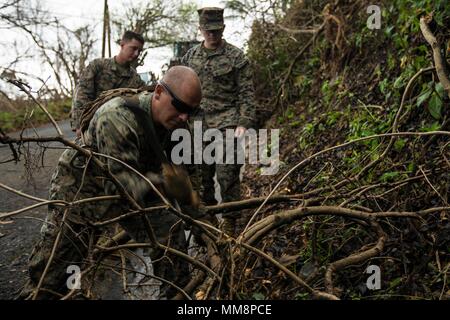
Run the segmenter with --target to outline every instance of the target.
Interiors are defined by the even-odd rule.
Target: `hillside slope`
[[[448,96],[433,67],[433,54],[420,29],[420,17],[434,11],[432,31],[443,46],[450,43],[450,7],[446,1],[411,0],[377,1],[381,11],[381,29],[369,29],[367,23],[369,1],[295,1],[280,22],[258,21],[254,23],[248,53],[256,68],[256,85],[260,108],[260,124],[270,128],[280,128],[280,172],[275,176],[261,176],[258,170],[247,170],[245,181],[246,197],[267,196],[287,172],[302,161],[301,165],[287,176],[274,193],[296,194],[296,200],[287,205],[265,205],[257,218],[300,207],[323,208],[307,214],[269,228],[270,233],[258,242],[258,247],[304,278],[312,288],[331,292],[344,299],[449,299],[450,233],[449,223],[450,149],[449,136],[437,134],[422,136],[410,134],[376,137],[330,150],[326,149],[360,138],[395,132],[421,133],[435,131],[449,131],[450,108]],[[252,257],[244,266],[246,272],[237,291],[244,297],[286,299],[304,299],[312,296],[260,258]],[[371,291],[366,284],[372,271],[365,271],[371,265],[380,268],[381,289]]]

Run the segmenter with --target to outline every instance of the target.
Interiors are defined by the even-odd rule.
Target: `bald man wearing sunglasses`
[[[182,66],[175,66],[168,71],[153,92],[144,91],[132,97],[120,96],[113,98],[100,106],[95,112],[83,134],[84,143],[88,149],[114,158],[100,157],[125,191],[143,208],[161,205],[162,203],[147,181],[118,161],[122,161],[153,181],[166,178],[162,174],[164,166],[171,166],[167,159],[171,131],[185,124],[191,114],[199,105],[202,97],[200,81],[193,69]],[[68,267],[75,265],[83,271],[88,253],[88,246],[97,243],[101,228],[92,227],[92,223],[103,221],[122,215],[133,210],[129,201],[122,197],[118,200],[109,200],[83,203],[69,208],[49,204],[47,218],[41,229],[41,238],[31,254],[29,266],[30,280],[22,292],[22,298],[34,296],[39,299],[56,299],[67,293]],[[50,200],[62,200],[68,202],[102,196],[121,195],[121,188],[90,159],[73,149],[68,149],[61,155],[51,182]],[[187,253],[185,235],[180,218],[168,210],[153,211],[147,215],[158,242]],[[181,287],[189,280],[188,265],[185,261],[174,255],[151,247],[150,254],[155,274]],[[134,241],[151,243],[148,232],[140,214],[118,222]],[[39,291],[34,292],[48,263],[55,241],[59,237],[57,246]],[[167,299],[177,292],[171,285],[163,284],[161,289]],[[165,188],[162,192],[169,191],[167,181],[159,181]],[[191,185],[187,182],[185,190]],[[188,201],[186,205],[193,204]]]

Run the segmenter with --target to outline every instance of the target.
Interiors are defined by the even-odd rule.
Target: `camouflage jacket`
[[[223,46],[212,52],[208,52],[204,47],[202,43],[190,49],[182,59],[182,64],[192,68],[196,71],[200,78],[202,85],[203,98],[201,104],[208,127],[213,128],[220,128],[242,126],[247,128],[251,127],[255,118],[255,110],[254,93],[251,68],[248,60],[240,49],[228,43],[224,40]]]
[[[143,128],[139,126],[134,113],[128,108],[124,106],[124,100],[120,97],[116,97],[102,105],[95,114],[84,136],[86,147],[94,151],[117,158],[136,169],[141,173],[148,176],[161,173],[161,159],[144,142],[146,141]],[[76,194],[77,200],[106,195],[117,195],[119,191],[114,183],[89,160],[74,149],[68,149],[61,156],[51,182],[50,199],[57,200],[73,201]],[[115,160],[101,157],[102,161],[107,164],[110,171],[118,180],[131,197],[142,206],[148,206],[156,203],[160,203],[159,199],[153,192],[150,185],[141,177]],[[109,219],[124,213],[130,209],[124,200],[109,200],[107,201],[88,202],[81,205],[72,207],[70,217],[74,219],[85,218],[94,221]],[[139,95],[139,106],[150,114],[152,93],[144,92]],[[156,131],[158,135],[157,139],[163,148],[168,145],[169,137],[168,131],[158,127]],[[130,223],[136,225],[135,221]],[[121,224],[127,229],[126,225]]]
[[[95,100],[99,96],[101,92],[112,89],[119,88],[138,88],[145,85],[134,68],[130,66],[128,69],[119,67],[114,58],[100,58],[92,61],[83,71],[80,77],[79,82],[75,90],[72,105],[72,121],[71,123],[72,129],[79,128],[80,117],[84,106],[87,102]]]

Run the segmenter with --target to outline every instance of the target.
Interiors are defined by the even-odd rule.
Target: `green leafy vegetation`
[[[396,116],[398,132],[426,132],[449,129],[449,99],[433,71],[423,72],[410,84],[411,78],[423,69],[433,66],[431,49],[421,34],[419,19],[423,14],[434,13],[435,29],[444,38],[448,39],[450,22],[450,8],[447,1],[419,0],[380,1],[382,16],[380,30],[372,30],[366,27],[368,1],[349,2],[339,1],[333,5],[326,1],[313,1],[293,2],[285,17],[277,22],[255,21],[249,45],[249,55],[256,69],[257,95],[265,106],[273,110],[274,116],[269,121],[280,127],[289,127],[281,135],[281,158],[288,169],[315,153],[330,147],[364,137],[392,132]],[[445,204],[435,191],[448,196],[450,181],[443,168],[443,157],[450,157],[448,139],[442,136],[428,137],[400,136],[395,138],[383,137],[366,140],[339,151],[326,153],[291,174],[281,187],[294,193],[304,194],[316,190],[319,198],[313,205],[332,205],[373,211],[415,211]],[[444,232],[446,222],[437,215],[427,217],[427,223],[411,226],[411,222],[390,219],[385,222],[389,241],[380,257],[341,272],[337,279],[340,296],[349,299],[386,299],[397,296],[408,299],[437,298],[449,290],[434,260],[433,246],[422,240],[430,236],[427,225],[437,233]],[[287,251],[300,256],[295,266],[297,272],[313,261],[319,266],[318,273],[322,275],[327,264],[348,256],[376,242],[376,238],[370,230],[347,220],[332,216],[315,218],[313,225],[308,219],[283,228],[262,244],[276,257]],[[370,292],[364,285],[367,278],[363,271],[370,264],[381,265],[384,273],[382,290]],[[314,35],[289,32],[276,27],[277,23],[291,29],[315,29],[323,23],[324,17],[313,13],[322,12],[327,5],[329,14],[333,16],[301,55],[299,53]],[[300,289],[292,292],[286,289],[291,299],[306,299],[311,297]],[[355,196],[367,186],[374,186],[363,197]],[[322,288],[323,284],[319,277],[309,283]],[[440,279],[442,285],[427,280],[430,275]],[[432,267],[419,262],[429,255]],[[269,180],[264,184],[270,191],[274,182]],[[333,200],[333,196],[342,195],[346,200]],[[449,262],[448,249],[441,257]],[[412,184],[403,182],[413,178],[418,180]],[[286,285],[279,279],[279,286]],[[428,181],[422,179],[426,173]],[[404,102],[398,115],[403,97]]]
[[[19,130],[25,127],[28,127],[32,125],[36,126],[42,124],[48,123],[49,120],[46,114],[34,103],[22,100],[19,100],[14,103],[17,105],[17,112],[9,111],[0,111],[0,127],[5,133]],[[54,118],[58,120],[68,119],[71,106],[71,99],[67,99],[63,100],[42,102],[43,104]]]

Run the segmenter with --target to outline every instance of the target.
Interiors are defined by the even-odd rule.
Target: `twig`
[[[293,68],[297,61],[315,40],[320,32],[322,31],[325,25],[325,21],[318,29],[314,32],[312,37],[309,40],[299,51],[293,59],[289,66],[283,79],[281,83],[279,91],[277,95],[277,100],[278,100],[280,96],[284,96],[284,88],[286,83],[289,78],[289,77],[292,72]]]
[[[428,184],[430,185],[433,190],[441,199],[446,206],[448,206],[448,202],[447,201],[437,190],[429,180],[427,176],[423,170],[421,165],[420,167],[419,165],[419,169],[423,175]]]
[[[102,221],[96,222],[91,223],[91,225],[96,227],[100,227],[113,223],[115,223],[139,214],[144,214],[150,212],[162,210],[166,210],[169,208],[166,206],[156,206],[154,207],[144,208],[141,210],[137,210],[126,213],[114,218]]]
[[[11,159],[4,162],[15,161],[17,163],[19,160],[19,154],[18,156],[17,152],[13,146],[12,143],[8,143],[9,147],[13,155],[13,159]],[[2,137],[6,136],[4,132],[3,132],[0,127],[0,133],[1,137]],[[3,161],[2,163],[4,163]]]
[[[62,200],[42,200],[42,202],[23,208],[10,212],[4,213],[0,213],[0,219],[2,219],[28,211],[42,206],[51,204],[53,205],[65,207],[70,207],[72,206],[90,202],[104,201],[115,200],[121,199],[121,196],[117,195],[111,196],[102,196],[91,198],[87,198],[79,200],[73,202],[69,202]]]
[[[33,200],[41,202],[44,202],[48,200],[41,198],[40,198],[27,194],[8,186],[0,182],[0,188],[2,188],[9,191],[17,194],[20,196]]]
[[[56,238],[53,245],[49,259],[48,259],[44,270],[36,287],[33,292],[32,299],[32,301],[36,299],[43,282],[45,277],[52,262],[58,245],[61,237],[63,228],[69,209],[68,208],[64,210],[63,216],[61,221],[61,225]]]

